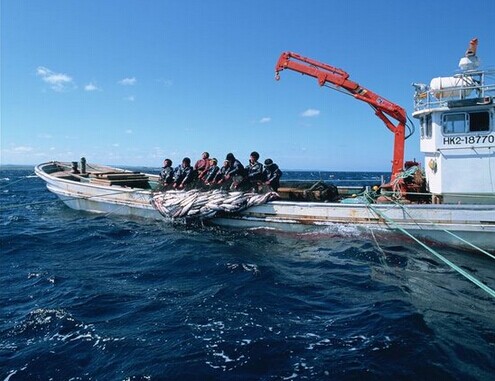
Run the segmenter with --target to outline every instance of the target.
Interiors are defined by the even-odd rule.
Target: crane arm
[[[394,135],[394,151],[392,163],[392,179],[403,170],[404,159],[405,126],[407,119],[407,113],[402,107],[382,97],[368,89],[349,79],[349,74],[342,70],[292,52],[284,52],[280,56],[275,68],[276,74],[276,79],[279,80],[279,72],[283,70],[288,69],[316,78],[320,86],[330,84],[345,91],[357,99],[367,103],[375,110],[375,114],[383,121],[386,126]],[[390,118],[395,119],[397,123],[392,122]]]

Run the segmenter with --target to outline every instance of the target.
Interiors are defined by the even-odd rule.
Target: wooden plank
[[[149,179],[147,178],[149,177],[144,174],[138,173],[122,173],[118,174],[96,174],[96,176],[91,175],[92,178],[101,179],[115,180],[134,179]]]
[[[148,189],[149,187],[149,182],[146,180],[141,179],[125,180],[115,180],[97,179],[93,178],[92,180],[91,178],[91,183],[98,185],[109,186],[122,186]]]
[[[105,177],[109,179],[110,180],[114,180],[133,179],[148,179],[148,177],[146,175],[142,174],[128,174],[110,175],[110,174]]]

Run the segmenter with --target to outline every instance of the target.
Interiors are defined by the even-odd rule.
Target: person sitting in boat
[[[216,158],[212,158],[211,160],[210,158],[209,166],[203,178],[203,182],[207,185],[215,184],[217,179],[217,175],[218,175],[220,169],[217,164],[217,160]]]
[[[215,181],[215,183],[221,185],[219,184],[223,184],[227,181],[226,179],[226,175],[227,173],[230,169],[230,161],[226,160],[223,163],[223,165],[218,172]]]
[[[270,186],[274,191],[278,190],[280,183],[280,179],[282,175],[282,171],[279,169],[278,165],[273,162],[272,159],[269,158],[265,160],[264,164],[263,179],[263,183]]]
[[[263,168],[262,164],[258,162],[259,156],[259,152],[253,151],[250,155],[249,162],[247,166],[246,165],[247,180],[249,184],[249,187],[257,191],[258,187],[258,183],[262,181]]]
[[[181,165],[176,168],[174,173],[174,177],[173,188],[176,189],[184,189],[185,186],[192,183],[194,179],[194,172],[193,167],[189,164],[191,163],[190,158],[186,157],[182,160]]]
[[[203,152],[202,154],[202,158],[197,161],[194,166],[194,170],[195,170],[199,179],[203,179],[204,175],[205,176],[210,164],[209,157],[209,153],[207,152]]]
[[[165,159],[163,163],[163,166],[159,176],[160,183],[162,187],[166,187],[173,183],[174,179],[174,170],[172,166],[173,162],[169,159]]]
[[[226,155],[226,159],[230,164],[229,170],[225,173],[225,180],[229,180],[232,182],[231,189],[237,189],[244,180],[245,171],[244,167],[239,160],[235,158],[235,156],[231,153]]]

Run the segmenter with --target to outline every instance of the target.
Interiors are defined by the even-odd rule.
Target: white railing
[[[458,78],[460,86],[451,87],[447,87],[439,89],[432,89],[428,86],[424,85],[420,88],[416,86],[416,91],[414,97],[414,112],[430,109],[445,107],[449,107],[449,102],[470,99],[482,99],[480,104],[485,104],[493,102],[495,98],[495,70],[476,71],[468,71],[454,75],[454,78]],[[489,81],[492,83],[487,83]]]

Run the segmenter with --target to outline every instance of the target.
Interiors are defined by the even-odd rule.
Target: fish
[[[232,197],[230,197],[224,200],[223,203],[230,204],[239,199],[242,197],[242,193],[241,195],[237,195]]]
[[[220,205],[212,203],[208,203],[204,206],[207,208],[211,210],[219,211],[223,210]]]
[[[206,191],[201,191],[197,189],[193,189],[188,191],[169,191],[153,196],[151,203],[164,217],[175,218],[192,217],[201,219],[212,218],[220,211],[232,213],[240,211],[253,206],[263,204],[279,196],[274,192],[259,194],[251,192],[243,192],[239,191],[229,192],[225,190],[217,189]]]
[[[228,204],[223,204],[220,206],[223,210],[231,212],[237,211],[238,208],[236,206]]]

